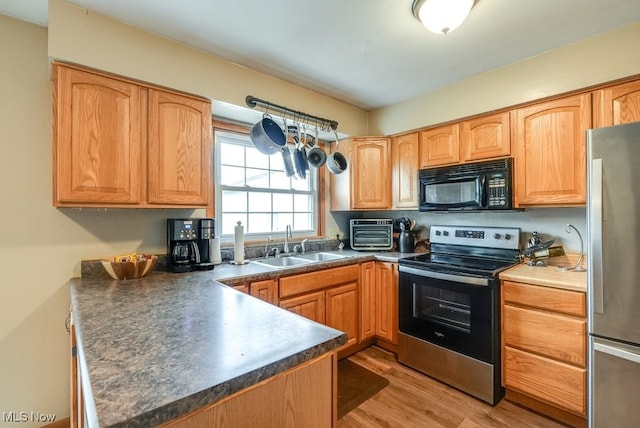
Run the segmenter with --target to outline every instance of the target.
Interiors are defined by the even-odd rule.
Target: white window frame
[[[251,141],[249,135],[224,129],[214,129],[215,150],[214,161],[214,191],[216,226],[216,236],[220,237],[222,242],[232,242],[234,238],[233,234],[222,234],[223,213],[222,198],[222,192],[236,190],[244,192],[248,190],[255,192],[294,194],[303,194],[310,195],[312,203],[310,224],[312,229],[295,229],[295,224],[292,224],[293,228],[292,232],[294,236],[318,236],[319,220],[319,178],[318,169],[311,167],[307,172],[307,180],[310,180],[310,191],[305,191],[294,189],[279,189],[257,188],[246,186],[234,186],[222,185],[221,174],[221,144],[218,138],[223,138],[226,143],[235,143],[255,150],[259,156],[267,156],[257,152]],[[250,233],[245,224],[245,240],[265,240],[270,236],[276,239],[286,230],[275,230],[265,233]],[[274,212],[270,212],[273,220]],[[274,156],[280,156],[280,154],[275,154]]]

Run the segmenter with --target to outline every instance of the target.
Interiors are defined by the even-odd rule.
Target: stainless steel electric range
[[[497,273],[519,262],[520,228],[508,228],[468,226],[432,226],[430,230],[431,253],[399,259],[399,339],[398,358],[400,362],[491,404],[495,405],[505,395],[500,381],[501,371],[500,342],[500,283]]]

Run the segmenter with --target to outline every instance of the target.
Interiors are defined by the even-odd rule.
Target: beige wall
[[[352,135],[366,135],[367,112],[361,109],[289,83],[228,62],[216,57],[126,25],[94,12],[89,12],[62,0],[49,0],[49,53],[51,57],[78,63],[203,96],[245,107],[245,96],[251,95],[318,116],[338,120],[340,131]]]
[[[69,396],[68,378],[69,362],[68,336],[64,326],[70,302],[66,283],[69,278],[79,275],[79,264],[81,259],[93,259],[122,252],[141,251],[165,253],[164,221],[167,217],[191,215],[193,210],[132,210],[58,209],[52,207],[51,198],[52,177],[51,164],[51,89],[47,51],[47,29],[0,15],[0,175],[2,179],[0,222],[2,229],[0,244],[2,279],[0,283],[0,412],[28,412],[55,413],[60,418],[68,416]],[[35,423],[19,423],[20,427],[41,426]]]
[[[388,107],[375,110],[370,113],[370,135],[390,135],[456,119],[558,94],[633,75],[640,74],[640,57],[637,53],[640,40],[640,22],[612,32],[607,33],[492,71],[470,78],[433,92]]]

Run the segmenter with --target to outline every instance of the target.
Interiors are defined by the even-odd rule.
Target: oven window
[[[462,204],[477,201],[477,180],[471,180],[469,181],[464,181],[443,183],[425,184],[424,202],[431,204]]]
[[[413,316],[415,318],[433,322],[442,325],[461,331],[468,334],[471,332],[471,295],[451,290],[433,287],[421,286],[414,283],[413,288],[414,299]]]

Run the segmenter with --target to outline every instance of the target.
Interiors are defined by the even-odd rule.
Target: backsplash
[[[95,279],[111,279],[103,267],[99,259],[81,260],[81,271],[80,275],[82,278]],[[322,239],[320,240],[307,240],[306,245],[306,252],[329,251],[338,250],[339,246],[339,241],[335,239]],[[247,245],[245,248],[245,258],[250,259],[263,258],[265,255],[265,245]],[[156,271],[168,271],[168,258],[167,254],[158,254],[158,260],[153,270]],[[234,247],[227,247],[221,248],[221,258],[223,263],[234,259]],[[274,243],[269,245],[269,250],[274,247],[278,247],[282,250],[282,243]],[[290,248],[300,243],[300,241],[296,240],[289,243]]]
[[[556,245],[562,245],[567,253],[576,254],[580,252],[580,239],[574,231],[567,233],[566,228],[567,224],[571,224],[576,227],[581,234],[585,244],[584,252],[587,252],[586,210],[583,206],[576,208],[541,208],[504,212],[467,212],[463,213],[447,212],[391,211],[343,212],[331,212],[344,237],[349,237],[349,219],[354,218],[396,218],[404,216],[416,220],[416,229],[420,231],[420,238],[428,238],[430,225],[470,225],[504,227],[517,227],[521,229],[521,247],[525,244],[533,232],[537,231],[543,241],[554,239]]]

